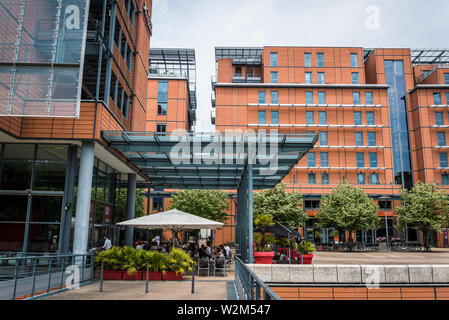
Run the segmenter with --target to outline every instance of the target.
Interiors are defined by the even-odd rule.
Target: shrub
[[[192,269],[192,263],[195,263],[191,258],[189,254],[180,249],[174,248],[170,251],[170,252],[167,257],[168,258],[167,265],[167,269],[171,271],[175,271],[178,275],[178,273],[184,274],[187,271],[191,271]]]

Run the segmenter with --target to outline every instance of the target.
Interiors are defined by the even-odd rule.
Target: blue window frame
[[[369,105],[373,105],[374,104],[373,99],[373,93],[371,92],[366,92],[365,95],[365,104]]]
[[[446,146],[446,141],[445,132],[438,132],[437,134],[438,142],[438,146]]]
[[[321,176],[321,184],[327,184],[325,185],[329,184],[329,174],[327,173],[322,173]]]
[[[317,53],[317,67],[324,67],[324,53]]]
[[[315,153],[313,152],[308,152],[307,155],[307,159],[308,167],[315,167]]]
[[[352,80],[352,84],[357,84],[361,83],[359,81],[359,73],[357,72],[352,72],[351,75]]]
[[[377,163],[377,153],[369,153],[369,156],[370,168],[377,168],[378,164]]]
[[[449,73],[444,73],[444,82],[445,84],[449,84]]]
[[[328,133],[326,132],[320,132],[320,146],[327,146],[328,144]]]
[[[367,125],[375,125],[375,123],[374,112],[368,112],[366,113],[367,121]]]
[[[312,54],[310,53],[304,53],[304,67],[312,67]]]
[[[374,173],[370,175],[370,184],[379,184],[378,174]]]
[[[279,112],[277,111],[271,111],[271,124],[279,124]]]
[[[307,84],[311,84],[313,83],[313,79],[312,72],[305,72],[305,83]]]
[[[322,124],[327,124],[327,115],[326,111],[319,111],[319,124],[324,125]]]
[[[360,104],[361,104],[360,92],[353,92],[353,104],[359,105]]]
[[[361,132],[355,132],[355,145],[358,146],[363,146],[363,133]]]
[[[444,185],[449,185],[449,174],[441,174],[441,184]]]
[[[364,185],[365,183],[365,174],[361,173],[357,174],[357,184],[359,184]]]
[[[306,94],[306,104],[312,104],[314,103],[313,98],[313,92],[311,91],[306,91],[305,96]]]
[[[306,111],[306,124],[314,124],[314,112],[312,111]]]
[[[376,146],[376,132],[368,132],[368,146]]]
[[[266,111],[258,111],[258,123],[261,124],[266,124]]]
[[[323,72],[318,72],[317,74],[317,78],[318,84],[325,84],[325,73]]]
[[[354,114],[354,125],[360,125],[362,124],[361,113],[362,112],[355,111]]]
[[[271,91],[271,104],[279,104],[279,92],[277,91]]]
[[[447,168],[448,166],[448,160],[447,153],[439,153],[440,165],[440,167]]]
[[[329,162],[328,153],[326,152],[321,152],[320,156],[321,166],[322,167],[329,167]]]
[[[449,92],[446,92],[446,104],[449,105]]]
[[[316,184],[316,174],[314,173],[309,173],[308,176],[308,183],[311,184]]]
[[[266,95],[265,91],[259,91],[258,94],[258,103],[261,104],[265,104],[266,102]]]
[[[158,83],[158,94],[157,101],[160,102],[167,102],[168,100],[168,81],[166,80],[159,80]]]
[[[319,91],[318,94],[318,104],[326,104],[326,92],[322,91]]]
[[[358,54],[356,53],[351,53],[350,57],[351,59],[351,67],[355,68],[358,67]]]
[[[278,83],[278,72],[270,72],[271,76],[271,83]]]
[[[271,52],[270,55],[270,66],[278,66],[278,53],[276,52]]]
[[[435,112],[436,125],[444,125],[444,121],[443,114],[442,112]]]
[[[364,166],[364,153],[357,152],[356,155],[356,163],[358,168],[363,168]]]
[[[442,103],[441,98],[441,94],[438,92],[437,92],[433,93],[434,106],[435,105],[441,105]]]

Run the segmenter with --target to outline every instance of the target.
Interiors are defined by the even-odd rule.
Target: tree
[[[226,210],[228,209],[228,195],[226,192],[218,190],[181,190],[171,196],[171,204],[170,209],[177,209],[188,213],[219,222],[223,222],[226,220],[227,216]]]
[[[261,234],[255,233],[253,236],[254,242],[256,245],[255,251],[261,252],[265,251],[269,251],[271,250],[268,245],[274,242],[274,240],[272,237],[266,236],[266,228],[275,225],[274,221],[272,216],[264,214],[259,214],[255,216],[253,224],[261,230]]]
[[[318,223],[319,227],[335,227],[340,230],[344,230],[349,231],[349,250],[352,251],[352,232],[373,229],[377,229],[381,220],[377,215],[379,211],[377,204],[365,194],[362,188],[353,186],[347,183],[338,185],[331,194],[322,196],[320,209],[317,213]]]
[[[254,216],[262,214],[268,215],[274,218],[275,220],[284,225],[293,228],[297,228],[302,225],[308,219],[308,215],[302,208],[303,201],[301,193],[293,192],[287,193],[285,190],[285,183],[280,183],[271,189],[265,190],[259,193],[255,193],[253,197],[253,212]]]
[[[123,221],[127,219],[127,188],[121,188],[116,190],[116,194],[117,200],[116,199],[118,214],[118,221]],[[135,213],[134,217],[136,218],[141,217],[145,215],[144,208],[144,202],[146,196],[142,195],[143,189],[136,189],[135,202]],[[98,194],[98,188],[97,191]]]
[[[448,195],[443,191],[438,191],[436,185],[419,182],[410,190],[402,189],[401,194],[403,201],[402,206],[396,208],[395,212],[398,216],[398,225],[402,229],[405,225],[418,228],[424,233],[424,245],[428,251],[430,248],[430,238],[431,232],[439,232],[445,223],[447,224],[449,216],[449,202]]]

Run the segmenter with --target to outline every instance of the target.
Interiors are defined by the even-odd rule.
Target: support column
[[[74,190],[76,175],[77,147],[75,146],[70,146],[68,150],[67,159],[64,190],[64,195],[62,205],[60,235],[59,248],[58,253],[69,253],[71,230],[71,225],[73,209],[73,202]]]
[[[128,175],[128,179],[127,202],[127,220],[132,219],[135,217],[135,206],[136,184],[136,175],[135,173],[131,173],[129,174]],[[133,233],[134,229],[130,227],[126,227],[125,232],[125,246],[132,246],[133,242]]]
[[[253,171],[252,164],[248,164],[248,235],[249,251],[249,255],[248,259],[250,264],[254,263],[253,246]]]
[[[80,166],[79,171],[77,200],[75,225],[73,247],[73,254],[82,254],[86,253],[87,249],[89,226],[89,220],[92,184],[92,179],[94,160],[94,143],[90,141],[88,142],[83,142],[81,149]]]

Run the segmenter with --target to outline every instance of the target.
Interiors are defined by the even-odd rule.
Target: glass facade
[[[81,82],[84,60],[82,53],[85,46],[87,25],[87,0],[60,0],[60,6],[54,1],[3,1],[0,7],[0,15],[2,19],[2,27],[0,31],[0,97],[0,115],[18,116],[78,117],[81,94]]]
[[[389,85],[388,92],[391,130],[392,138],[393,159],[395,179],[396,183],[408,187],[412,186],[412,169],[411,162],[409,133],[406,100],[406,93],[407,95],[403,62],[402,60],[385,60],[385,67],[386,84]]]

